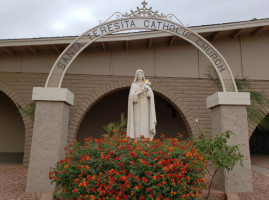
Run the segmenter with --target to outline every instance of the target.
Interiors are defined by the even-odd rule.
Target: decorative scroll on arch
[[[157,30],[170,33],[179,37],[187,41],[192,44],[202,52],[210,61],[214,67],[219,77],[224,92],[237,92],[237,88],[235,84],[234,78],[229,66],[223,56],[206,40],[198,34],[186,27],[172,14],[165,15],[163,14],[158,14],[158,11],[152,11],[152,8],[146,8],[147,3],[144,1],[140,4],[144,6],[141,8],[137,7],[136,11],[131,10],[131,12],[123,14],[119,12],[115,13],[103,23],[88,30],[77,38],[63,51],[54,64],[47,79],[45,87],[56,87],[60,88],[65,74],[67,70],[76,57],[89,45],[103,36],[114,33],[129,30]],[[110,19],[117,18],[114,20]]]

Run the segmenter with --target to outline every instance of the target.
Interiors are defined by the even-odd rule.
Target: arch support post
[[[218,92],[208,97],[206,101],[207,105],[207,108],[211,109],[212,131],[212,137],[222,133],[228,130],[232,131],[236,135],[232,135],[228,141],[228,145],[239,145],[239,149],[242,155],[244,156],[243,161],[243,168],[241,165],[237,164],[232,171],[228,173],[225,169],[220,169],[219,173],[216,174],[215,182],[216,188],[228,192],[233,192],[237,193],[246,192],[253,192],[252,178],[250,156],[249,147],[248,130],[248,126],[246,106],[250,104],[250,93],[246,92]]]
[[[64,158],[64,148],[67,144],[67,138],[69,114],[70,105],[73,105],[74,98],[74,94],[66,88],[48,88],[34,87],[33,90],[32,99],[36,101],[36,106],[32,140],[29,165],[27,177],[26,193],[49,193],[53,192],[55,188],[55,184],[51,184],[48,175],[50,167],[54,167],[57,161]]]

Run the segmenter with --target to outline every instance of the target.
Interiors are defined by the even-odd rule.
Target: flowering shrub
[[[49,178],[58,185],[62,186],[62,196],[74,200],[91,199],[136,199],[140,200],[147,199],[194,199],[200,196],[201,192],[205,187],[204,171],[205,163],[202,156],[199,155],[192,142],[186,141],[181,141],[177,138],[166,138],[150,140],[142,136],[137,141],[126,137],[125,134],[116,134],[111,137],[107,135],[99,139],[86,138],[83,146],[76,142],[70,144],[66,150],[64,159],[57,163],[55,168],[50,171]]]

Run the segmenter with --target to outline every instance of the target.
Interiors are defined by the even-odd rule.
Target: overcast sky
[[[119,11],[123,13],[128,12],[132,9],[135,10],[137,6],[141,7],[142,0],[0,0],[0,39],[29,38],[49,37],[70,36],[76,36],[81,34],[87,30],[99,24],[100,20],[104,21],[115,12]],[[157,10],[161,13],[167,14],[172,13],[178,17],[184,25],[192,26],[225,23],[230,22],[247,21],[254,18],[258,19],[269,18],[269,0],[147,0],[149,8],[151,6],[153,10]]]

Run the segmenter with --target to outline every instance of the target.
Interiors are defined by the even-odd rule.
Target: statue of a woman
[[[144,72],[141,70],[137,70],[134,81],[131,86],[128,103],[128,114],[127,131],[127,135],[131,138],[138,138],[142,135],[151,139],[152,140],[156,133],[155,127],[157,122],[156,121],[155,106],[154,99],[154,95],[152,90],[150,87],[151,83],[145,79]]]

